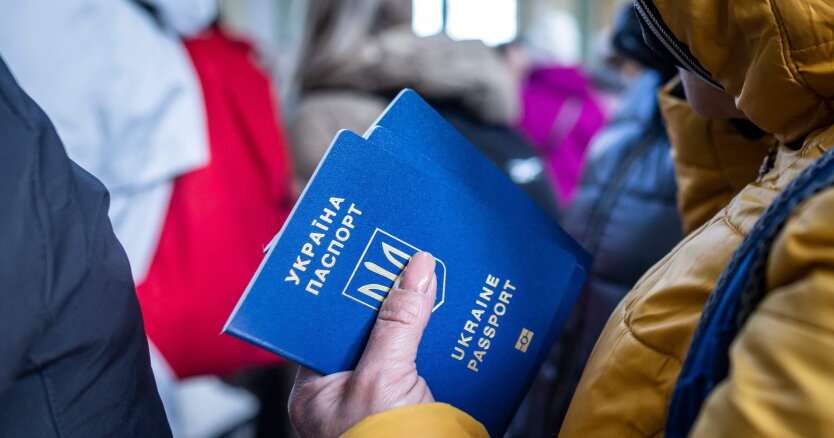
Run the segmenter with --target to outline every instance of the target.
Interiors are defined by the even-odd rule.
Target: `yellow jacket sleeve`
[[[465,413],[448,404],[440,403],[430,403],[397,408],[366,418],[343,434],[341,438],[372,438],[381,437],[418,438],[441,437],[481,438],[490,437],[483,425]]]
[[[768,135],[755,140],[747,140],[728,121],[704,119],[696,114],[686,101],[671,94],[671,90],[677,86],[679,80],[675,79],[662,89],[659,96],[661,110],[665,119],[672,148],[678,182],[678,206],[684,226],[684,232],[688,234],[705,223],[727,205],[740,190],[756,179],[760,167],[775,139]]]
[[[830,189],[805,203],[789,222],[775,243],[768,264],[768,294],[750,318],[731,348],[731,367],[729,377],[712,392],[705,404],[693,430],[692,437],[739,437],[752,436],[767,437],[834,436],[834,416],[831,409],[834,404],[834,316],[834,228],[830,225],[834,214],[834,189]]]

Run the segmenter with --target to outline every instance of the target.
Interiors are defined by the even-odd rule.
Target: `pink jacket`
[[[529,76],[522,90],[522,114],[517,127],[537,150],[544,160],[555,191],[562,206],[567,206],[579,181],[585,152],[593,135],[604,126],[605,116],[602,106],[595,97],[589,81],[579,68],[550,66],[535,69]]]

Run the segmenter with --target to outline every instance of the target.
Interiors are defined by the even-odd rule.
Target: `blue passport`
[[[502,436],[567,317],[584,282],[590,257],[519,189],[412,91],[403,91],[364,137],[345,130],[338,134],[281,231],[272,242],[263,261],[223,331],[326,374],[353,369],[360,358],[380,305],[411,255],[422,249],[436,256],[437,296],[433,313],[419,347],[417,367],[436,400],[454,405],[483,423],[492,436]]]

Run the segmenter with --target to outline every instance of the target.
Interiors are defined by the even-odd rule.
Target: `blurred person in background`
[[[258,436],[274,436],[287,427],[286,417],[275,413],[285,412],[289,378],[281,380],[284,371],[291,372],[284,360],[274,354],[233,337],[219,334],[263,257],[262,249],[280,229],[294,204],[296,192],[288,143],[285,137],[279,108],[270,79],[255,62],[254,49],[247,41],[228,35],[220,26],[214,25],[186,39],[184,43],[201,84],[211,158],[207,165],[182,175],[176,179],[158,245],[146,277],[136,286],[148,333],[180,379],[198,376],[219,376],[251,390],[260,400],[260,414],[256,419]],[[234,392],[216,381],[212,384],[221,392],[215,412],[202,415],[192,423],[208,423],[231,417],[224,427],[234,426],[233,404],[224,413],[222,407]],[[241,404],[254,405],[253,401],[246,402],[241,396]]]
[[[134,279],[140,281],[145,277],[154,254],[176,177],[205,165],[210,161],[205,116],[200,85],[178,31],[169,23],[176,22],[187,32],[198,30],[215,18],[211,0],[189,0],[189,7],[177,6],[181,2],[158,0],[160,13],[167,21],[159,22],[148,11],[146,4],[128,0],[79,0],[75,1],[45,0],[26,1],[0,0],[0,49],[10,69],[21,85],[52,119],[70,156],[104,183],[111,195],[110,215],[115,231],[130,258]],[[179,18],[177,13],[188,12]]]
[[[558,431],[587,360],[611,312],[644,273],[679,242],[684,234],[676,203],[677,188],[669,141],[659,107],[657,93],[677,72],[674,65],[653,52],[644,42],[641,28],[633,7],[629,5],[621,10],[616,20],[612,43],[617,55],[612,61],[623,67],[623,75],[636,76],[622,97],[619,109],[590,145],[577,193],[561,221],[566,230],[592,254],[594,260],[586,286],[548,359],[543,366],[510,431],[511,436],[545,436]]]
[[[518,105],[515,86],[511,73],[499,54],[478,41],[454,41],[445,35],[419,38],[412,31],[412,0],[311,0],[308,5],[306,31],[297,78],[300,88],[299,104],[289,124],[298,177],[302,186],[306,184],[337,132],[344,128],[359,133],[365,132],[402,88],[413,88],[436,108],[445,118],[512,179],[552,216],[557,216],[556,204],[541,162],[527,142],[508,127],[516,117]]]
[[[545,163],[547,174],[561,209],[569,205],[578,183],[586,152],[591,140],[605,123],[605,111],[592,85],[580,65],[580,34],[576,18],[564,11],[550,11],[535,20],[517,43],[509,45],[506,51],[508,59],[521,84],[520,96],[521,108],[516,127],[533,146]]]
[[[109,212],[116,233],[127,252],[150,340],[159,348],[152,349],[155,367],[168,412],[173,415],[180,385],[172,380],[201,375],[226,375],[251,366],[282,363],[281,358],[236,339],[218,334],[263,256],[261,250],[278,230],[296,199],[288,148],[269,81],[252,62],[251,47],[210,26],[217,16],[216,0],[83,0],[68,2],[52,0],[4,1],[0,22],[0,50],[23,88],[45,107],[70,155],[103,182],[112,196]],[[203,405],[204,419],[217,419],[234,410],[229,405]],[[251,406],[250,398],[238,391],[241,405]],[[218,400],[233,400],[226,387]],[[285,400],[286,389],[275,388],[279,399]],[[221,388],[216,379],[206,385]]]
[[[195,32],[214,18],[213,2],[206,0],[179,2],[158,0],[161,22],[149,14],[147,4],[131,1],[81,0],[77,1],[43,0],[26,1],[2,0],[0,4],[0,52],[23,89],[41,106],[54,124],[68,155],[102,182],[109,192],[110,200],[108,213],[115,232],[128,257],[134,280],[141,281],[147,274],[158,243],[176,178],[208,163],[209,154],[201,90],[187,53],[180,40],[180,33]],[[175,391],[174,378],[163,358],[154,350],[153,359],[160,387],[169,415],[174,415]]]

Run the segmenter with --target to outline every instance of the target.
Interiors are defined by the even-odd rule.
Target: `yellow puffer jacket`
[[[737,106],[757,125],[781,141],[773,169],[758,181],[746,186],[720,211],[690,235],[640,281],[612,315],[583,374],[560,434],[564,437],[661,437],[668,403],[694,328],[707,298],[727,260],[767,206],[808,165],[834,143],[834,111],[830,106],[834,93],[834,4],[827,0],[638,0],[638,5],[653,15],[657,28],[664,29],[686,45],[710,76],[736,98]],[[816,347],[824,346],[830,321],[814,318],[816,302],[806,296],[819,293],[820,306],[826,301],[825,290],[806,290],[791,298],[781,294],[780,300],[798,300],[778,313],[766,313],[778,289],[806,282],[812,261],[792,260],[789,254],[818,255],[817,242],[834,233],[834,227],[826,226],[824,197],[810,201],[811,209],[797,211],[772,252],[768,275],[771,295],[734,344],[732,356],[738,358],[739,349],[744,349],[743,362],[733,361],[730,380],[711,397],[694,432],[715,435],[751,436],[789,436],[802,430],[802,422],[813,419],[808,426],[834,435],[834,415],[813,416],[834,402],[834,395],[824,383],[829,376],[809,372],[813,365],[834,370],[834,357],[787,357],[798,350],[796,344],[818,336]],[[707,144],[688,144],[693,132],[675,124],[687,117],[684,106],[665,98],[664,111],[669,120],[679,160],[694,159],[694,152],[709,154],[717,152]],[[683,204],[706,192],[719,162],[697,171],[694,166],[680,166]],[[797,229],[797,221],[816,224],[801,239],[785,234]],[[808,394],[795,387],[807,379],[818,384],[820,393]],[[693,202],[694,210],[683,211],[686,218],[706,203]],[[820,268],[834,273],[830,259]],[[760,340],[770,331],[772,338],[767,345]],[[790,417],[805,408],[809,414]],[[783,144],[801,145],[797,151]],[[827,399],[821,407],[812,403]]]
[[[667,405],[691,337],[706,300],[726,262],[767,206],[803,170],[834,143],[834,26],[834,3],[829,0],[655,0],[649,6],[665,24],[663,28],[686,46],[714,80],[736,97],[738,107],[757,125],[775,136],[747,143],[727,123],[700,119],[681,101],[665,94],[662,105],[675,149],[682,213],[687,227],[695,230],[643,277],[613,313],[589,361],[561,431],[562,437],[662,437]],[[834,436],[834,376],[834,190],[829,190],[804,203],[793,215],[772,249],[767,274],[769,294],[749,320],[732,346],[730,377],[711,393],[693,430],[693,436]],[[389,436],[400,423],[419,425],[410,436],[486,436],[474,420],[449,405],[433,404],[392,410],[366,419],[348,432],[348,436]],[[757,181],[752,181],[770,142],[780,142],[772,170]],[[445,426],[432,427],[442,419]]]
[[[560,434],[564,437],[653,437],[662,435],[668,402],[694,330],[707,298],[731,255],[778,193],[830,145],[834,144],[834,129],[816,136],[797,152],[781,145],[773,169],[758,181],[747,185],[710,219],[690,234],[668,255],[646,274],[613,313],[591,356],[575,394]],[[676,144],[676,163],[681,179],[681,203],[694,208],[682,211],[685,223],[695,226],[707,211],[717,207],[717,201],[732,193],[731,178],[726,178],[726,190],[700,202],[697,193],[686,193],[710,180],[721,181],[720,174],[713,171],[722,166],[719,160],[700,170],[698,163],[721,156],[705,142],[698,151],[687,147],[696,145],[684,141]],[[698,118],[681,102],[664,95],[663,108],[670,121],[679,118]],[[771,264],[769,275],[787,275],[787,264]],[[731,129],[726,123],[711,122],[707,124],[724,135]],[[755,145],[749,145],[750,164],[763,155],[755,152]],[[701,153],[694,162],[685,160],[691,153],[695,159],[697,151]],[[738,147],[731,155],[737,158],[744,149]],[[676,130],[671,135],[683,139],[684,133]],[[739,144],[744,141],[737,138],[728,143]],[[786,250],[777,246],[773,254]],[[692,136],[692,130],[684,134]]]

